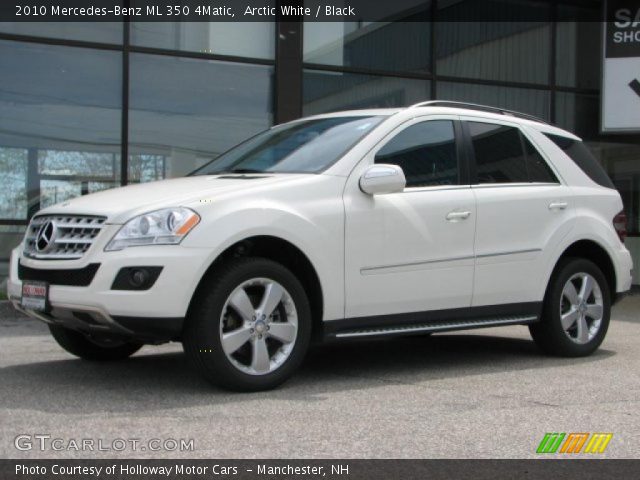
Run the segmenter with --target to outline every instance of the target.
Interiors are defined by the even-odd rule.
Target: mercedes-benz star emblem
[[[53,221],[49,220],[44,223],[40,228],[36,236],[35,246],[38,252],[43,252],[47,250],[52,246],[54,242],[57,229],[56,225]]]

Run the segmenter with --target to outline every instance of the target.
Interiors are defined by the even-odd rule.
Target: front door
[[[344,196],[346,213],[345,246],[346,318],[353,318],[469,307],[471,302],[474,267],[474,240],[476,211],[474,194],[461,167],[457,116],[430,116],[405,123],[384,139],[356,168],[347,182]],[[371,196],[361,192],[358,182],[361,172],[375,162],[402,166],[408,185],[403,192]]]

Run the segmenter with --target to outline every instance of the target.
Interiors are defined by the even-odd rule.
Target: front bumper
[[[20,246],[12,252],[7,290],[9,298],[16,308],[30,316],[46,322],[90,333],[107,333],[136,338],[148,342],[156,342],[178,339],[193,293],[209,264],[210,250],[178,246],[165,246],[132,247],[118,252],[88,252],[83,259],[51,261],[25,258]],[[92,264],[100,264],[89,286],[77,286],[49,284],[49,309],[45,312],[37,312],[23,309],[20,305],[22,290],[22,281],[19,277],[18,268],[19,263],[25,267],[42,271],[73,269],[78,271]],[[162,272],[149,290],[118,290],[111,288],[120,269],[133,266],[162,266]]]
[[[46,312],[39,312],[22,308],[19,299],[12,298],[12,303],[15,309],[31,317],[52,325],[57,325],[92,335],[107,334],[149,343],[160,343],[180,339],[184,322],[184,318],[177,317],[173,318],[128,317],[118,316],[113,317],[100,309],[83,306],[71,305],[57,305]]]

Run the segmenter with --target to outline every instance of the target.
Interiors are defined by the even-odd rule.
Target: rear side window
[[[452,185],[458,184],[458,167],[454,128],[451,120],[431,120],[409,126],[394,137],[378,151],[375,157],[375,163],[395,164],[403,169],[407,183],[407,187],[418,187]]]
[[[471,139],[476,162],[477,180],[479,184],[506,183],[527,183],[531,182],[548,183],[558,183],[557,179],[544,159],[532,144],[515,127],[479,122],[467,122]]]
[[[559,183],[555,175],[547,163],[537,149],[530,143],[528,139],[523,136],[523,140],[527,159],[527,169],[530,182],[547,183]]]
[[[553,134],[545,133],[545,135],[567,154],[584,173],[596,183],[606,188],[615,189],[614,185],[603,168],[598,161],[589,150],[583,142]]]

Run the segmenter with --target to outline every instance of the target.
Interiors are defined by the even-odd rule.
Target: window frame
[[[433,121],[449,121],[452,123],[456,150],[456,156],[458,175],[458,183],[453,185],[431,185],[423,186],[405,187],[401,193],[417,192],[424,191],[434,191],[466,188],[470,188],[470,180],[468,160],[465,150],[463,134],[462,128],[459,116],[456,115],[438,114],[416,116],[397,126],[377,143],[368,156],[370,160],[366,163],[370,166],[376,165],[375,160],[377,153],[398,135],[408,128],[418,124]]]
[[[464,116],[460,118],[461,126],[464,138],[465,153],[468,159],[468,163],[470,172],[470,181],[473,188],[499,188],[530,186],[554,186],[565,185],[562,177],[557,170],[546,154],[520,124],[490,118],[470,116]],[[521,150],[525,160],[525,166],[528,159],[528,155],[525,146],[525,140],[529,142],[538,153],[549,169],[555,178],[556,182],[515,182],[493,183],[478,183],[477,165],[473,143],[469,127],[469,122],[479,123],[483,123],[514,128],[518,131],[520,140]],[[527,168],[527,175],[529,178],[529,173]]]

